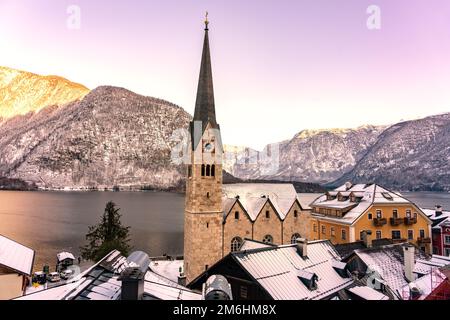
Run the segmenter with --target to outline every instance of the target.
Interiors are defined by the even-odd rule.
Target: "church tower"
[[[205,33],[194,117],[190,125],[191,142],[190,155],[191,162],[187,167],[184,237],[184,267],[187,283],[193,280],[217,261],[222,258],[222,223],[223,219],[222,196],[222,162],[223,150],[219,126],[216,121],[211,62],[208,33],[209,22],[206,16],[205,27]]]

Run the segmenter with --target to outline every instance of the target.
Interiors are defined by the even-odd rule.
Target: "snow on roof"
[[[262,242],[246,239],[241,246],[240,251],[252,250],[255,249],[271,247],[273,245],[262,243]]]
[[[363,261],[370,271],[376,271],[379,275],[393,291],[401,290],[401,288],[408,284],[408,282],[405,276],[404,267],[404,255],[403,248],[404,244],[394,244],[373,248],[361,249],[355,250],[355,254]],[[429,260],[432,258],[419,250],[415,250],[415,261],[420,260]]]
[[[75,259],[75,258],[73,254],[69,252],[62,252],[57,254],[57,258],[58,262],[60,262],[66,259],[76,260]]]
[[[308,256],[306,259],[301,257],[297,251],[296,245],[278,246],[267,248],[263,248],[232,253],[236,260],[275,300],[315,300],[327,297],[353,283],[352,278],[342,278],[332,266],[332,262],[336,259],[339,259],[339,255],[328,240],[308,242]],[[318,276],[317,285],[317,289],[309,290],[298,277],[299,270],[307,271],[310,274],[315,274]]]
[[[4,236],[0,235],[0,265],[13,270],[21,274],[27,275],[31,275],[32,270],[34,261],[35,251],[27,247]]]
[[[231,210],[232,204],[230,208],[231,201],[227,199],[238,199],[253,221],[255,220],[263,207],[269,199],[278,213],[281,219],[284,219],[289,210],[297,199],[296,190],[292,184],[276,184],[240,183],[238,184],[228,184],[223,186],[223,192],[226,200],[224,200],[224,210],[229,207],[228,211]]]
[[[180,267],[183,271],[183,265],[184,261],[182,260],[155,260],[151,261],[149,266],[150,270],[172,281],[176,282],[178,281],[178,277],[180,274]]]
[[[432,220],[433,224],[433,228],[439,229],[439,228],[445,224],[450,222],[450,211],[442,211],[442,214],[438,215],[436,215],[436,210],[434,209],[420,209]]]
[[[443,282],[448,278],[440,270],[436,268],[431,271],[427,274],[420,278],[416,280],[412,283],[403,287],[401,291],[404,300],[409,300],[410,296],[410,287],[414,287],[418,289],[421,295],[417,300],[423,300],[429,296],[433,291],[435,289]]]
[[[432,255],[431,259],[417,259],[416,262],[415,267],[413,271],[416,273],[421,274],[428,274],[433,269],[437,267],[442,267],[450,265],[450,257],[441,256],[437,255]]]
[[[66,285],[46,290],[42,290],[38,292],[19,298],[22,300],[115,300],[120,299],[121,293],[121,281],[118,279],[121,272],[129,266],[127,259],[117,251],[113,251],[99,262]],[[197,300],[201,298],[201,294],[194,292],[163,276],[159,275],[149,269],[145,274],[144,287],[144,299],[170,299],[174,300],[181,299]],[[168,264],[166,268],[171,269]]]
[[[347,190],[346,184],[337,188],[333,191],[327,193],[335,196],[339,193],[342,195],[349,195],[352,193],[361,200],[353,203],[349,198],[340,202],[338,198],[334,198],[329,201],[326,193],[322,195],[312,202],[310,206],[313,207],[334,209],[349,210],[343,217],[338,217],[325,215],[314,213],[314,215],[320,215],[322,219],[351,225],[356,222],[361,215],[373,204],[402,203],[411,203],[411,202],[397,193],[388,190],[376,184],[369,185],[361,184],[357,184]]]
[[[357,286],[349,289],[348,290],[354,294],[366,300],[389,300],[389,297],[379,292],[372,288],[365,286]]]
[[[311,209],[310,204],[316,199],[323,194],[317,193],[299,193],[297,196],[297,197],[302,208],[307,210],[309,209],[310,210]]]

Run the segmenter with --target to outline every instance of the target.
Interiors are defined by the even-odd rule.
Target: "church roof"
[[[224,214],[227,215],[237,200],[240,203],[249,216],[252,221],[256,220],[264,205],[268,202],[272,205],[282,221],[284,219],[294,203],[297,199],[297,194],[293,184],[276,184],[240,183],[238,184],[227,184],[223,186],[224,199],[223,200]]]
[[[191,134],[193,146],[193,150],[197,146],[200,140],[201,136],[194,128],[195,128],[194,122],[201,122],[202,126],[202,135],[205,130],[208,123],[210,123],[212,129],[218,129],[219,127],[216,121],[215,108],[214,94],[212,72],[209,41],[209,36],[208,34],[209,30],[208,26],[209,22],[205,21],[206,25],[200,71],[198,85],[196,102],[193,122],[191,122]]]

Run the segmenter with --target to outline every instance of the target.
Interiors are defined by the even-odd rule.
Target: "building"
[[[200,289],[202,285],[210,275],[219,274],[225,277],[231,285],[232,293],[235,300],[311,300],[332,299],[338,296],[340,292],[353,284],[353,279],[347,271],[347,265],[340,261],[340,257],[329,240],[323,240],[308,242],[303,239],[299,239],[298,243],[278,246],[252,241],[245,241],[241,251],[232,252],[212,266],[189,285],[193,289]]]
[[[231,251],[238,251],[245,237],[269,243],[282,244],[290,243],[299,237],[308,237],[308,224],[309,210],[303,210],[297,198],[295,188],[289,184],[247,184],[223,185],[222,172],[223,149],[219,125],[216,120],[213,84],[209,42],[209,22],[205,20],[205,33],[194,117],[190,125],[191,144],[189,157],[190,162],[187,166],[184,237],[184,270],[187,284]]]
[[[68,252],[61,252],[57,254],[57,259],[56,268],[57,272],[61,272],[74,264],[75,258],[72,253]]]
[[[150,261],[147,255],[141,252],[133,253],[128,257],[124,257],[119,251],[114,250],[97,263],[84,272],[71,279],[62,285],[48,289],[35,292],[17,299],[18,300],[199,300],[202,298],[201,294],[193,291],[167,278],[156,273],[149,268]]]
[[[434,210],[427,209],[423,209],[426,215],[431,219],[432,223],[432,238],[433,254],[439,255],[450,256],[450,211],[443,211],[443,207],[438,204]]]
[[[408,241],[416,245],[426,252],[431,252],[431,221],[420,208],[407,199],[396,193],[375,184],[356,184],[346,183],[346,184],[324,194],[318,198],[310,205],[312,208],[311,239],[329,239],[334,244],[339,244],[363,240],[364,231],[371,231],[366,234],[376,239],[381,239],[385,238],[400,242]]]
[[[434,269],[443,267],[450,264],[450,259],[439,256],[432,256],[418,249],[408,242],[354,250],[354,252],[342,260],[347,264],[349,271],[357,277],[359,282],[378,290],[378,291],[395,300],[408,300],[410,295],[409,289],[405,292],[405,288],[409,288],[411,283],[414,283],[423,277],[431,273]]]
[[[6,300],[22,296],[25,292],[29,277],[31,276],[34,262],[35,251],[4,236],[0,235],[0,300]]]

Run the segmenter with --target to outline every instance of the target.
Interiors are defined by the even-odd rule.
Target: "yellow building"
[[[319,197],[310,205],[312,209],[311,220],[311,240],[328,239],[334,244],[341,244],[363,240],[363,231],[371,231],[373,239],[391,239],[395,242],[402,242],[407,241],[416,245],[428,253],[431,249],[431,221],[419,207],[399,194],[375,184],[366,185],[362,184],[353,185],[349,183],[326,193]]]

